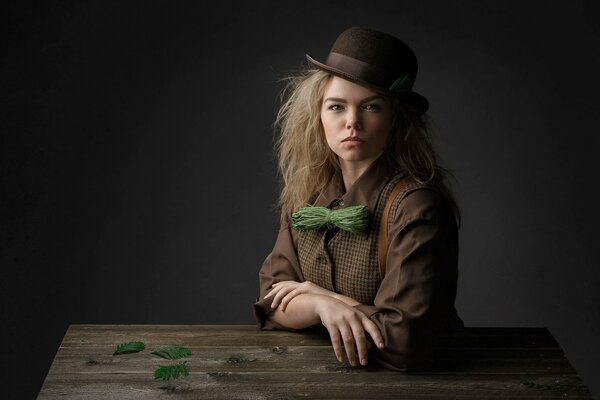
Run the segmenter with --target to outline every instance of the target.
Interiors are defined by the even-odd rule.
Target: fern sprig
[[[150,353],[163,358],[173,360],[178,359],[189,356],[193,353],[191,351],[189,348],[176,346],[167,346],[156,349]]]
[[[139,352],[144,350],[145,349],[145,345],[143,342],[139,341],[130,341],[132,342],[122,343],[117,345],[113,353],[113,357],[115,355],[119,355]]]
[[[189,372],[185,361],[184,363],[173,365],[160,366],[155,370],[154,375],[155,379],[164,379],[162,380],[176,379],[180,376],[188,376]]]

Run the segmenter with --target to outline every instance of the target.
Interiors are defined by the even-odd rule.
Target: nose
[[[359,130],[363,127],[362,126],[358,113],[355,112],[350,114],[349,115],[346,125],[346,129],[350,130],[354,129],[355,130]]]

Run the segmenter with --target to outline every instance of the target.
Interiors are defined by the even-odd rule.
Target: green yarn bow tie
[[[354,233],[362,231],[367,227],[369,219],[369,208],[365,205],[358,205],[334,210],[325,207],[313,206],[308,206],[301,208],[292,215],[292,226],[299,231],[303,231],[319,229],[326,227],[328,229],[335,227]]]

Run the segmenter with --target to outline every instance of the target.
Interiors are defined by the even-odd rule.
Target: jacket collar
[[[376,209],[382,189],[397,172],[385,156],[381,156],[375,160],[355,182],[346,193],[341,172],[338,169],[333,175],[328,183],[314,202],[314,206],[322,206],[332,208],[341,208],[356,205],[367,205],[371,213]]]

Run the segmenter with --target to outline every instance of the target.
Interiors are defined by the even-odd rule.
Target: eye
[[[328,109],[332,111],[340,111],[342,108],[342,106],[338,104],[333,104],[329,106]]]
[[[382,108],[379,104],[375,103],[369,103],[364,106],[364,109],[368,111],[380,111]]]

